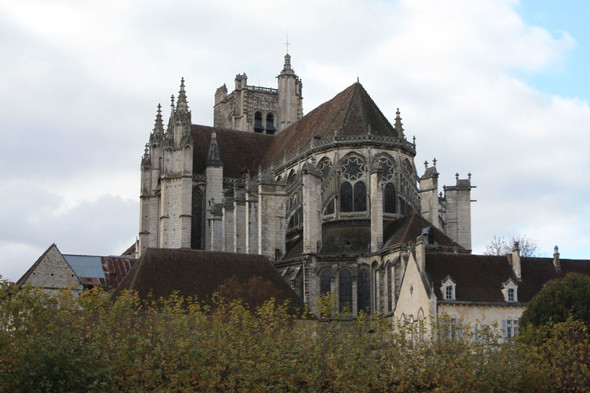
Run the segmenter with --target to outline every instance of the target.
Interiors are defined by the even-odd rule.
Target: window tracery
[[[379,158],[378,165],[380,169],[381,167],[382,173],[382,179],[385,183],[393,179],[394,174],[394,170],[393,165],[389,159],[385,158],[381,158],[380,160]]]
[[[353,181],[361,178],[364,172],[364,164],[362,160],[358,157],[351,157],[346,160],[342,167],[343,169],[342,173],[345,179]]]
[[[331,161],[327,159],[321,161],[318,166],[318,169],[321,173],[323,181],[324,181],[331,170],[333,165]]]

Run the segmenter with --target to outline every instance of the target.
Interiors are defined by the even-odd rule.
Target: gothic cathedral
[[[291,57],[286,54],[277,89],[247,85],[246,74],[237,75],[233,93],[224,85],[214,93],[214,127],[192,124],[183,79],[176,102],[172,97],[169,120],[165,128],[159,105],[154,127],[141,162],[140,226],[138,251],[140,256],[149,248],[187,248],[248,254],[260,254],[270,259],[284,279],[313,311],[317,297],[326,293],[336,294],[341,309],[356,315],[360,312],[389,314],[393,310],[410,253],[419,238],[430,248],[444,252],[469,253],[471,248],[471,179],[458,179],[439,194],[436,160],[419,176],[414,162],[416,142],[407,140],[398,109],[392,126],[358,81],[304,116],[302,108],[302,82],[291,66]]]

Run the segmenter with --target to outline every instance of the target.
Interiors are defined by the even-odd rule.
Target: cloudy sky
[[[426,0],[250,1],[228,0],[206,1],[102,1],[0,0],[0,164],[4,174],[0,186],[0,275],[16,281],[53,242],[64,253],[118,255],[134,242],[138,229],[139,167],[144,145],[153,126],[157,103],[167,108],[171,94],[177,94],[180,78],[184,76],[194,123],[212,125],[213,93],[224,82],[231,88],[236,73],[247,72],[249,84],[275,87],[285,52],[285,36],[288,31],[293,67],[303,81],[304,109],[306,113],[359,79],[386,116],[393,119],[399,106],[408,137],[417,136],[417,166],[422,172],[424,160],[437,159],[441,186],[454,184],[454,175],[472,173],[473,192],[472,227],[474,252],[481,252],[491,237],[524,234],[539,242],[541,252],[551,256],[554,245],[559,245],[562,258],[590,258],[590,184],[583,174],[590,170],[590,78],[587,67],[590,62],[590,5],[587,1],[527,0]]]

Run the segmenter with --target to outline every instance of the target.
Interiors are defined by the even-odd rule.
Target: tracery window
[[[354,181],[359,179],[363,175],[364,171],[364,164],[362,160],[358,157],[349,157],[343,165],[343,170],[342,172],[345,179]]]
[[[352,186],[349,182],[344,182],[341,186],[341,194],[340,199],[341,203],[341,207],[340,207],[342,212],[353,212],[353,195],[352,197],[353,191]]]
[[[392,183],[388,183],[385,185],[384,192],[384,212],[387,213],[396,213],[396,196],[395,187]]]
[[[359,270],[358,279],[357,295],[358,297],[358,307],[359,313],[362,311],[367,314],[370,314],[370,304],[371,298],[370,293],[370,274],[368,269],[362,269]]]
[[[366,191],[366,187],[364,182],[357,182],[354,187],[354,212],[367,211]]]
[[[352,284],[351,273],[347,270],[343,270],[339,276],[339,311],[342,313],[346,311],[351,313],[352,307]]]
[[[330,295],[331,291],[331,285],[330,274],[331,276],[330,270],[326,269],[321,273],[320,278],[320,296]]]
[[[324,160],[319,163],[318,168],[318,170],[321,172],[322,178],[324,181],[331,170],[333,165],[331,161],[327,159]]]
[[[394,169],[392,164],[390,160],[386,158],[380,158],[378,162],[378,166],[381,168],[382,172],[382,180],[385,182],[392,180],[394,175]]]

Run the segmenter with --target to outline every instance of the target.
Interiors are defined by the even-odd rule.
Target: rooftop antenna
[[[288,40],[288,31],[286,34],[286,43],[285,43],[287,51],[287,54],[289,54],[288,49],[289,49],[289,45],[291,45]]]

